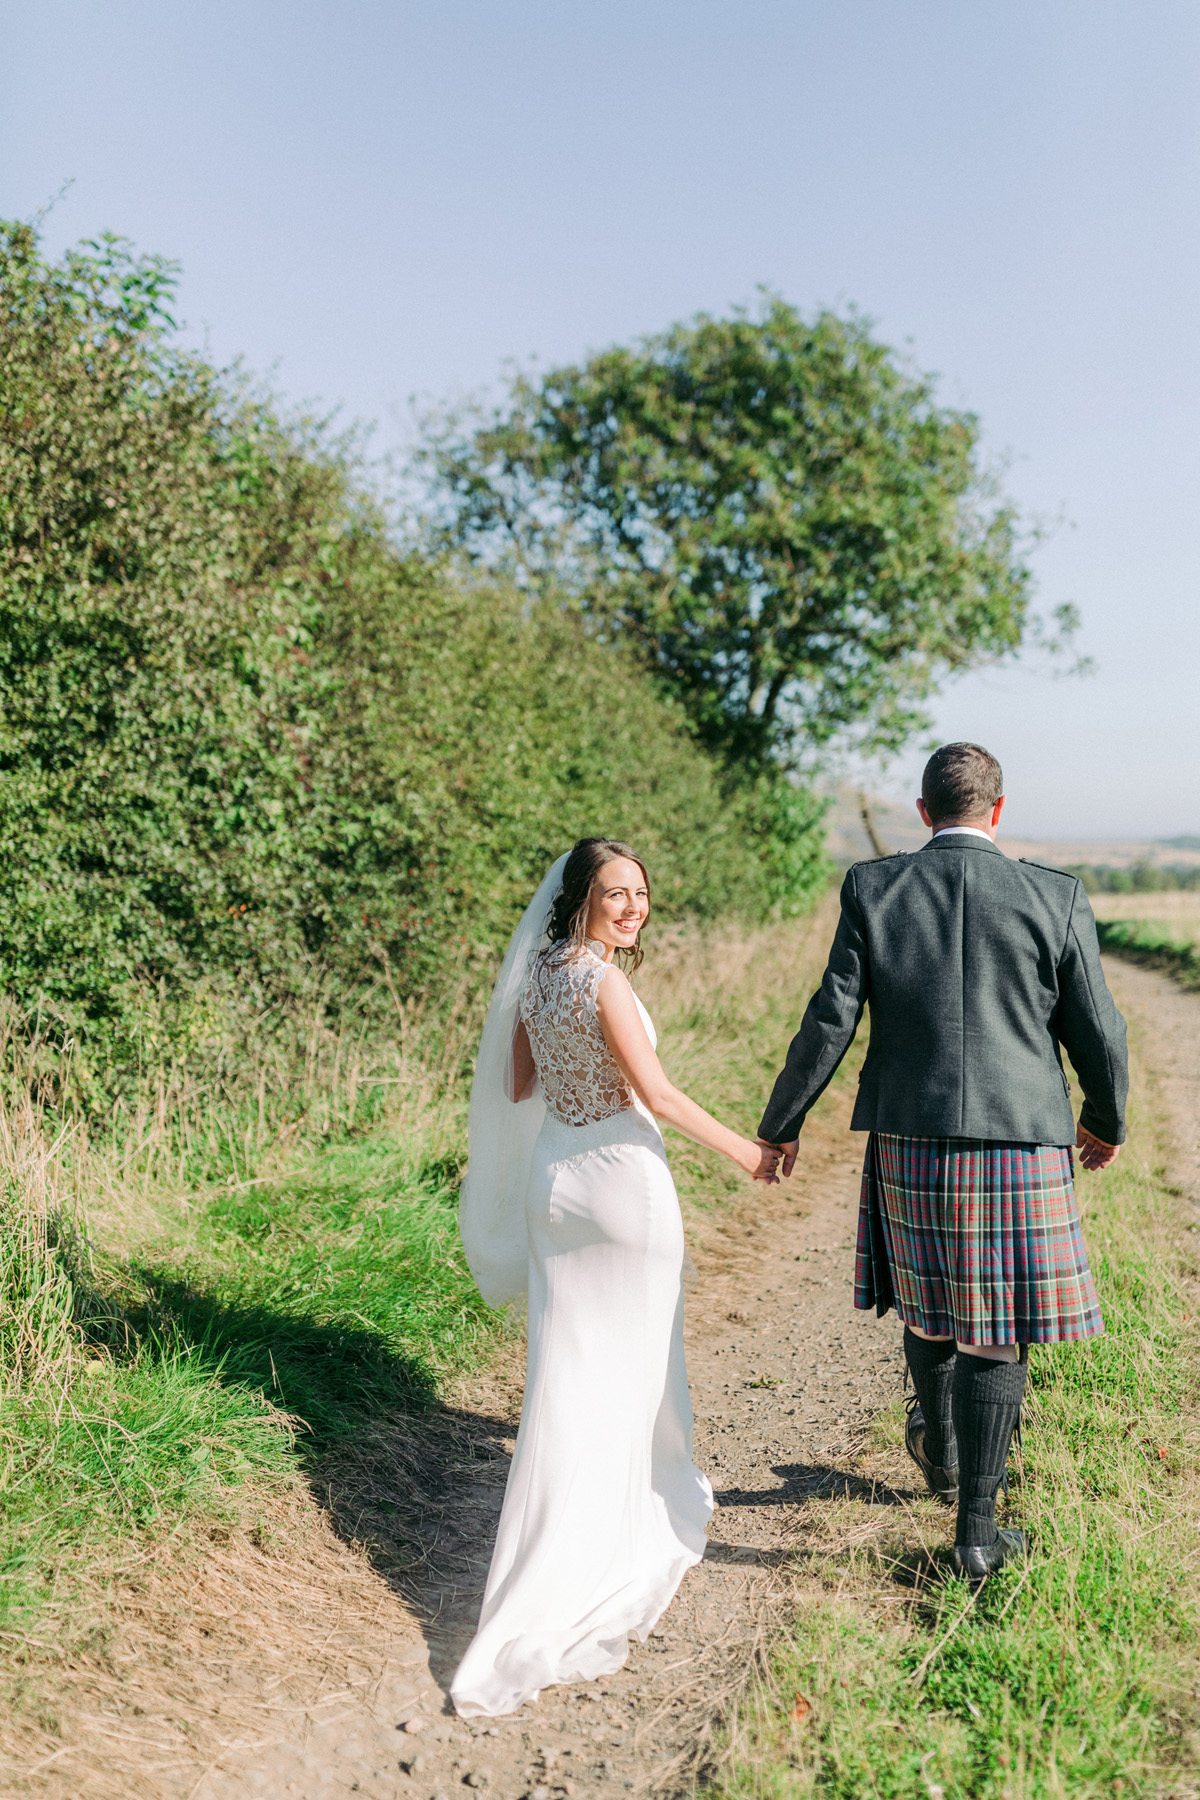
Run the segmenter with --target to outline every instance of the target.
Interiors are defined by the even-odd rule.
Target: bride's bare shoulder
[[[634,991],[625,973],[614,961],[603,965],[597,992],[597,1005],[602,1008],[606,1005],[616,1004],[621,1005],[634,998]]]

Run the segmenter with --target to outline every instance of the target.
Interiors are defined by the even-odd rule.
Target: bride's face
[[[638,864],[630,859],[618,857],[602,866],[593,885],[587,930],[588,937],[612,949],[633,947],[649,911],[649,896],[644,875]]]

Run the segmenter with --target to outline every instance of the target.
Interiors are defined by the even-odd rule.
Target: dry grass
[[[1200,942],[1200,889],[1118,894],[1095,893],[1089,897],[1097,919],[1139,921],[1163,930],[1181,941]]]
[[[261,1733],[288,1708],[323,1705],[377,1677],[390,1637],[413,1627],[398,1588],[361,1552],[382,1465],[392,1472],[382,1561],[403,1565],[405,1508],[390,1504],[396,1488],[416,1508],[454,1460],[454,1438],[382,1395],[374,1428],[329,1446],[322,1469],[296,1456],[307,1435],[282,1393],[231,1366],[238,1345],[193,1328],[182,1307],[191,1292],[249,1313],[254,1285],[265,1291],[284,1259],[238,1236],[237,1206],[274,1195],[295,1210],[310,1185],[367,1218],[394,1196],[408,1230],[406,1276],[444,1308],[466,1285],[465,1271],[446,1268],[439,1246],[452,1224],[445,1191],[461,1148],[463,1078],[476,1023],[465,978],[440,1010],[398,1007],[332,1028],[322,995],[290,1019],[206,1018],[192,1052],[149,1070],[110,1118],[87,1125],[73,1103],[71,1062],[32,1021],[6,1018],[0,1105],[0,1480],[4,1493],[0,1577],[0,1759],[11,1793],[168,1796],[233,1734]],[[337,1319],[301,1319],[317,1354],[337,1338]],[[320,1219],[302,1247],[319,1264],[338,1234]],[[389,1152],[359,1177],[343,1165],[357,1143]],[[408,1351],[453,1366],[457,1353],[422,1341],[419,1327]],[[463,1355],[495,1341],[494,1329],[464,1336]],[[169,1277],[182,1296],[168,1305]]]
[[[87,1572],[62,1616],[53,1607],[38,1625],[47,1636],[6,1632],[5,1715],[0,1744],[12,1792],[107,1800],[155,1800],[188,1792],[206,1764],[236,1747],[271,1741],[300,1714],[317,1719],[376,1685],[390,1651],[411,1632],[408,1612],[362,1557],[338,1540],[305,1491],[259,1496],[253,1523],[234,1528],[179,1529],[161,1542]]]

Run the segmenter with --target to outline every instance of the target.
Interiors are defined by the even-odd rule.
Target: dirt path
[[[520,1360],[516,1345],[485,1378],[460,1390],[446,1427],[440,1483],[429,1484],[418,1523],[421,1561],[389,1580],[320,1521],[313,1524],[311,1584],[273,1566],[267,1540],[254,1569],[217,1546],[204,1569],[179,1572],[173,1593],[155,1591],[175,1648],[170,1703],[138,1696],[126,1671],[71,1734],[82,1747],[106,1736],[160,1749],[142,1787],[114,1763],[86,1783],[90,1795],[168,1794],[189,1800],[244,1800],[252,1794],[303,1800],[429,1800],[477,1790],[505,1800],[681,1793],[724,1700],[739,1690],[757,1642],[789,1608],[799,1503],[825,1495],[866,1493],[859,1452],[871,1420],[901,1392],[900,1326],[852,1311],[851,1278],[861,1139],[847,1132],[851,1081],[831,1088],[805,1134],[801,1171],[788,1190],[755,1190],[741,1214],[699,1221],[691,1236],[700,1279],[689,1297],[688,1356],[697,1421],[696,1458],[711,1476],[719,1501],[705,1561],[687,1577],[659,1633],[612,1679],[550,1690],[513,1719],[465,1724],[449,1711],[445,1688],[475,1623],[519,1408]],[[1140,1063],[1150,1071],[1179,1150],[1166,1149],[1180,1187],[1200,1201],[1200,1001],[1160,975],[1113,960],[1108,972]],[[869,1456],[882,1515],[921,1500],[900,1450]],[[83,1759],[46,1769],[20,1792],[75,1796]],[[211,1682],[207,1694],[187,1691],[201,1662]],[[368,1513],[359,1537],[373,1536]]]
[[[697,1421],[697,1458],[713,1480],[719,1503],[704,1563],[689,1575],[654,1639],[633,1651],[625,1671],[603,1682],[551,1690],[512,1720],[466,1724],[448,1712],[445,1686],[473,1629],[512,1438],[497,1438],[496,1391],[477,1393],[478,1449],[499,1451],[429,1519],[428,1571],[406,1665],[366,1706],[323,1726],[298,1724],[295,1740],[238,1769],[213,1770],[195,1800],[269,1791],[317,1800],[352,1792],[385,1800],[423,1800],[481,1788],[503,1800],[671,1791],[685,1776],[723,1699],[739,1687],[759,1635],[785,1596],[771,1572],[789,1547],[789,1517],[798,1501],[858,1486],[854,1453],[874,1415],[901,1390],[902,1364],[898,1324],[855,1314],[850,1300],[860,1141],[847,1132],[848,1093],[833,1092],[805,1138],[803,1170],[786,1197],[764,1196],[763,1216],[709,1228],[695,1247],[700,1279],[689,1297],[688,1357]],[[1141,1057],[1153,1069],[1178,1147],[1178,1178],[1200,1200],[1200,1001],[1152,972],[1114,961],[1108,971]],[[896,1500],[919,1499],[896,1468]],[[511,1384],[506,1396],[510,1432],[518,1395]]]
[[[469,1451],[424,1521],[424,1557],[408,1634],[391,1637],[389,1666],[358,1703],[295,1712],[276,1741],[240,1755],[232,1745],[192,1790],[193,1800],[234,1800],[255,1792],[317,1800],[354,1793],[376,1800],[426,1800],[476,1788],[506,1800],[669,1791],[693,1757],[724,1697],[738,1688],[775,1599],[771,1570],[784,1553],[788,1504],[855,1482],[849,1453],[881,1405],[898,1392],[901,1375],[898,1326],[854,1314],[850,1299],[861,1140],[848,1135],[849,1083],[832,1091],[806,1135],[803,1171],[787,1190],[755,1190],[743,1216],[700,1225],[692,1245],[700,1278],[689,1297],[688,1358],[697,1421],[696,1456],[713,1481],[719,1503],[705,1560],[687,1578],[655,1638],[634,1650],[625,1671],[600,1683],[553,1689],[513,1719],[464,1723],[449,1711],[445,1687],[474,1628],[519,1408],[518,1371],[511,1366],[460,1395],[458,1417]]]
[[[1131,1050],[1151,1072],[1170,1138],[1171,1180],[1191,1202],[1200,1205],[1200,994],[1188,991],[1165,975],[1116,958],[1105,958],[1105,967],[1114,996],[1130,1027]]]

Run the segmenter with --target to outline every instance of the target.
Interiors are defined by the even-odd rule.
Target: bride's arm
[[[527,1098],[533,1091],[536,1078],[536,1068],[528,1035],[524,1021],[518,1017],[512,1040],[510,1061],[506,1090],[508,1099],[515,1104]]]
[[[630,984],[620,970],[611,965],[598,989],[596,1007],[605,1039],[628,1082],[651,1113],[694,1141],[723,1154],[753,1176],[773,1181],[776,1156],[771,1149],[737,1134],[720,1123],[668,1080],[643,1025]]]

